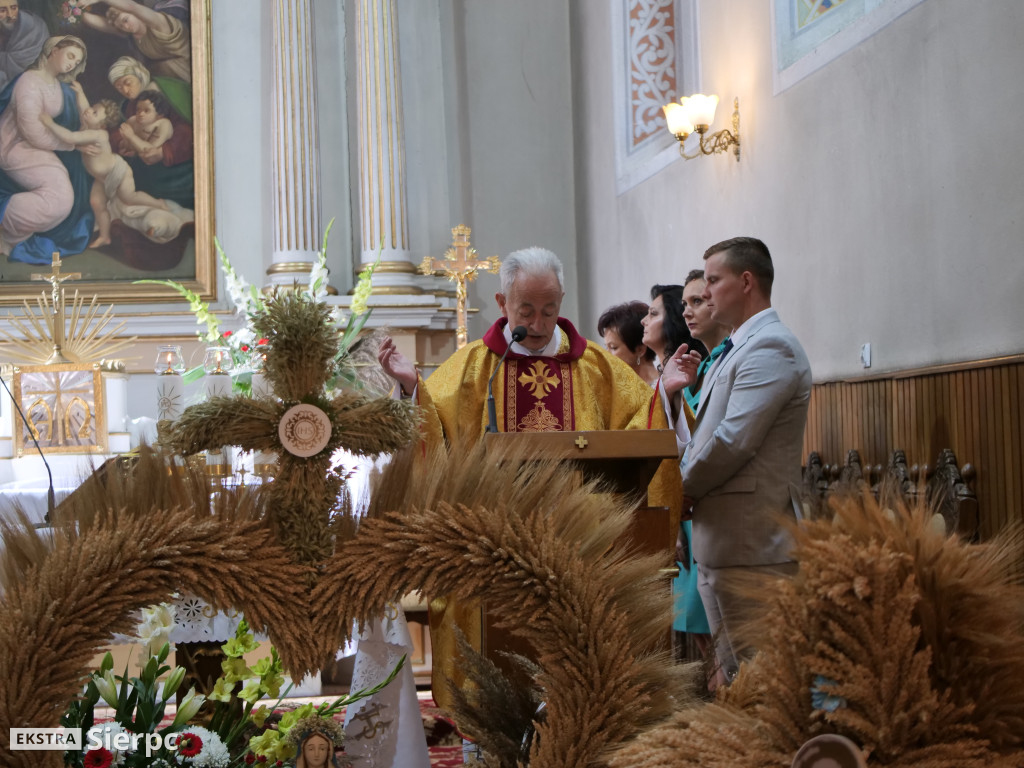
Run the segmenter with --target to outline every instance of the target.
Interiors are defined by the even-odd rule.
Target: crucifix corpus
[[[457,348],[460,349],[467,344],[467,282],[473,280],[478,272],[482,270],[497,274],[500,267],[500,260],[496,255],[483,259],[476,259],[477,250],[471,247],[469,238],[471,230],[468,226],[460,224],[452,229],[452,246],[445,253],[443,259],[435,259],[429,256],[425,257],[420,266],[420,272],[427,275],[444,275],[456,284],[457,308]]]
[[[72,362],[63,355],[62,348],[64,344],[65,318],[65,309],[64,296],[61,284],[67,280],[81,279],[81,273],[67,273],[61,274],[60,269],[62,262],[58,252],[54,252],[52,258],[52,268],[50,274],[36,273],[30,275],[30,279],[34,281],[48,281],[51,285],[51,313],[48,319],[53,343],[53,350],[46,362],[47,365]]]

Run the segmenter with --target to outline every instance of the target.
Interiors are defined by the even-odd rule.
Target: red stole
[[[508,352],[501,376],[504,383],[504,421],[498,428],[505,432],[570,431],[575,430],[574,397],[572,378],[573,362],[581,356],[586,348],[586,342],[567,319],[559,318],[557,322],[569,341],[569,351],[551,356],[529,356]],[[508,320],[501,318],[483,336],[483,341],[490,351],[500,357],[508,345],[502,332]]]

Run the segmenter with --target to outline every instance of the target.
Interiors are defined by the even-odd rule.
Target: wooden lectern
[[[631,496],[639,500],[628,538],[643,553],[664,553],[667,566],[674,550],[677,531],[671,526],[671,511],[665,507],[650,507],[647,503],[647,486],[663,460],[678,460],[676,436],[672,430],[659,430],[629,430],[509,433],[488,433],[483,438],[488,449],[504,447],[514,441],[519,449],[526,445],[526,452],[538,458],[553,458],[571,462],[580,472],[584,481],[602,480],[612,492]],[[492,652],[502,650],[528,655],[521,640],[496,629],[485,607],[483,626],[483,652],[501,667],[506,667]],[[666,615],[666,629],[670,628],[672,618]]]

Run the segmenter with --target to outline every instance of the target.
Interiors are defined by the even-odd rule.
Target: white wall
[[[541,0],[406,0],[399,2],[409,157],[409,191],[411,226],[426,214],[435,254],[439,257],[450,242],[450,228],[461,222],[472,227],[472,241],[480,256],[501,255],[536,244],[550,249],[563,259],[570,288],[576,281],[575,190],[568,4]],[[440,31],[440,72],[430,74],[436,88],[440,73],[442,93],[426,89],[417,96],[409,87],[411,77],[423,81],[433,61],[416,54],[433,52],[421,42],[418,46],[406,45],[409,37],[418,33],[405,22],[427,16],[427,10],[412,11],[410,5],[436,7],[437,30],[433,9],[419,32],[433,46]],[[481,311],[470,323],[470,338],[478,338],[498,315],[493,296],[499,285],[497,276],[484,274],[470,287],[470,302]],[[575,321],[579,311],[575,290],[569,290],[562,312]],[[421,125],[409,119],[411,113],[426,114],[431,103],[435,122]],[[412,134],[425,132],[434,138],[433,145]],[[432,200],[447,199],[447,210]]]
[[[588,331],[606,305],[644,296],[653,282],[679,282],[711,243],[740,234],[762,237],[772,251],[776,266],[775,304],[806,346],[817,380],[863,374],[858,355],[863,342],[872,342],[874,372],[1022,352],[1024,257],[1024,169],[1015,139],[1024,113],[1024,62],[1018,34],[1024,26],[1024,3],[1012,0],[966,3],[959,0],[926,0],[869,39],[779,95],[773,96],[770,3],[763,0],[703,0],[699,6],[703,90],[723,97],[715,128],[726,127],[733,96],[739,96],[743,153],[739,165],[728,155],[678,162],[621,196],[615,196],[608,3],[572,4],[573,62],[577,151],[577,238],[587,261],[579,282]]]
[[[461,222],[473,227],[472,242],[482,256],[501,255],[528,245],[544,245],[564,258],[568,285],[575,282],[574,167],[568,7],[548,0],[398,0],[398,18],[406,140],[407,196],[412,258],[417,263],[426,255],[440,257],[451,243],[450,229]],[[234,265],[252,282],[260,282],[271,257],[270,111],[272,23],[269,4],[239,0],[217,0],[212,5],[217,232]],[[315,0],[323,220],[337,217],[327,254],[333,282],[343,293],[352,287],[353,262],[358,268],[358,195],[354,121],[354,5],[348,0],[343,7],[335,0]],[[497,276],[483,275],[470,287],[471,304],[481,310],[469,329],[478,338],[497,314],[492,295],[498,290]],[[572,290],[562,311],[575,319],[578,305]]]
[[[271,265],[272,240],[272,145],[271,124],[273,23],[270,3],[247,0],[217,0],[211,4],[216,222],[215,231],[234,266],[249,281],[262,286],[266,281],[266,268]],[[353,264],[358,265],[358,253],[353,260],[354,225],[352,207],[358,205],[350,180],[348,105],[346,55],[346,22],[342,7],[333,0],[313,0],[314,41],[317,58],[317,86],[321,192],[321,214],[323,226],[335,218],[327,253],[332,283],[343,292],[352,287]],[[230,307],[222,298],[216,306]]]

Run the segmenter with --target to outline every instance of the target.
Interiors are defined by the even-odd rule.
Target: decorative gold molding
[[[389,261],[382,261],[374,270],[375,274],[390,274],[394,273],[407,274],[417,274],[416,266],[410,261],[394,260]]]
[[[313,265],[312,262],[294,261],[289,262],[277,262],[266,269],[266,274],[271,275],[285,273],[311,273]]]
[[[425,292],[418,287],[412,286],[374,286],[372,290],[372,295],[419,295]]]
[[[381,311],[391,309],[414,309],[433,308],[439,311],[447,311],[436,302],[414,303],[410,303],[398,305],[388,304],[376,304],[371,300],[367,303],[371,308],[375,308]],[[448,332],[441,330],[441,333]]]

